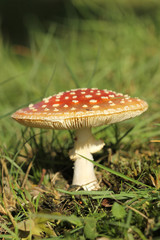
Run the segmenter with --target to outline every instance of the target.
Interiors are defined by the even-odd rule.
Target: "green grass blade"
[[[152,191],[148,190],[138,190],[129,192],[125,192],[123,191],[117,194],[112,191],[107,190],[103,191],[68,191],[61,189],[56,189],[60,192],[70,195],[80,196],[83,195],[91,196],[94,199],[100,199],[105,198],[119,200],[123,200],[134,199],[134,201],[135,201],[141,198],[145,199],[148,201],[157,199],[158,194],[159,194],[157,190],[157,192],[154,196],[152,193]]]
[[[63,57],[64,62],[66,67],[71,75],[72,79],[74,82],[76,88],[79,88],[80,86],[80,85],[77,78],[73,72],[71,67],[66,59],[67,59],[64,55],[64,53],[61,46],[59,41],[56,41],[57,46],[60,52]]]
[[[56,68],[56,63],[53,70],[53,71],[49,80],[44,91],[43,98],[47,95],[47,91],[49,87],[50,86],[54,76]]]
[[[6,156],[2,156],[2,158],[6,159],[7,161],[11,163],[11,165],[12,165],[18,169],[22,174],[25,174],[19,165],[15,162],[14,163],[14,159],[13,161],[10,157]]]
[[[127,181],[131,181],[133,183],[137,185],[140,185],[146,187],[151,188],[150,186],[143,183],[137,180],[136,180],[124,175],[124,174],[121,173],[111,169],[102,165],[87,158],[79,154],[78,155],[80,156],[91,162],[96,166],[111,173],[112,174],[113,174],[121,178],[122,178]]]

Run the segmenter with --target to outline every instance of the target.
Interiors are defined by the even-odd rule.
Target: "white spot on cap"
[[[110,98],[114,98],[114,95],[110,94],[109,96]]]
[[[43,99],[44,103],[48,103],[50,99],[52,96],[51,96],[47,98],[45,98]]]
[[[60,100],[59,98],[54,100],[57,102],[61,101]]]
[[[131,106],[129,107],[134,109],[136,107],[133,105],[129,105]]]
[[[75,95],[71,97],[74,99],[78,97]]]
[[[92,95],[85,95],[85,98],[92,98]]]
[[[108,109],[108,113],[110,114],[115,113],[116,110],[114,109]]]
[[[97,101],[98,100],[92,99],[88,101],[91,103],[96,103]]]
[[[29,104],[29,106],[28,106],[30,109],[33,108],[34,104]]]
[[[56,108],[52,111],[58,112],[60,110]]]
[[[123,96],[123,94],[121,93],[117,93],[117,96]]]
[[[81,94],[85,94],[87,92],[82,91]]]
[[[130,96],[126,95],[128,96],[125,96],[125,99],[130,99]]]
[[[61,94],[57,94],[56,96],[57,100],[59,97],[60,99],[62,95]]]
[[[76,110],[76,108],[72,107],[71,110]]]
[[[29,107],[29,109],[33,111],[37,111],[37,110],[34,106],[34,104],[30,104]],[[22,112],[23,112],[23,111],[22,110]]]
[[[99,92],[97,92],[96,95],[101,95],[101,93]]]
[[[44,103],[48,103],[49,101],[49,99],[43,99]]]
[[[44,111],[49,111],[51,109],[45,108]]]
[[[62,107],[68,108],[68,105],[66,104]]]
[[[121,108],[117,108],[118,113],[119,112],[122,112],[124,110]]]
[[[66,100],[69,99],[69,96],[66,96],[65,98]]]
[[[48,105],[42,105],[42,108],[44,108]]]
[[[56,104],[51,105],[54,107],[58,107],[60,105],[58,103]]]
[[[125,104],[125,100],[123,99],[119,102],[123,104],[124,102]]]
[[[108,97],[106,96],[101,96],[101,99],[108,99]]]
[[[56,95],[63,95],[64,93],[65,92],[60,92]]]
[[[124,110],[129,110],[130,109],[127,105],[126,107],[125,105]]]
[[[99,108],[99,105],[95,105],[91,108]]]
[[[109,104],[113,103],[111,100],[108,102]]]
[[[115,106],[115,103],[111,103],[110,106]]]
[[[75,92],[73,91],[69,93],[72,95],[75,95]]]
[[[81,115],[85,112],[81,111],[76,112],[77,115]]]
[[[80,101],[76,100],[72,100],[73,103],[78,103]]]
[[[84,105],[81,107],[85,108],[89,106],[88,105]]]

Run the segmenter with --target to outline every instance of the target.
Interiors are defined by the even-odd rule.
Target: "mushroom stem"
[[[82,186],[86,190],[95,190],[99,188],[96,176],[95,175],[94,168],[94,164],[86,159],[94,160],[92,154],[102,149],[105,143],[101,140],[96,140],[93,136],[91,132],[91,128],[83,128],[81,129],[76,130],[76,141],[74,147],[70,152],[70,158],[75,161],[74,168],[73,180],[72,184],[75,185]]]

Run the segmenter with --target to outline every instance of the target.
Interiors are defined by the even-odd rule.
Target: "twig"
[[[44,177],[46,173],[46,169],[43,168],[42,171],[41,178],[38,184],[38,186],[42,186],[41,185],[44,179]]]
[[[146,215],[142,213],[138,210],[132,207],[127,205],[128,206],[124,206],[126,207],[137,213],[146,219],[149,220],[149,219]]]
[[[16,223],[12,215],[8,209],[7,206],[7,204],[5,192],[3,187],[4,185],[4,180],[3,182],[4,176],[4,172],[8,181],[9,187],[10,185],[10,179],[8,170],[5,162],[4,159],[1,159],[2,169],[2,187],[3,191],[2,189],[3,195],[3,201],[6,213],[10,219],[14,227],[16,227]]]
[[[150,142],[155,143],[160,143],[160,140],[150,140]]]
[[[4,160],[5,159],[1,159],[2,171],[2,187],[3,185],[3,178],[4,180],[3,175],[3,170],[4,170],[6,178],[7,178],[8,184],[10,187],[10,178],[9,174],[8,169]]]
[[[119,200],[115,199],[113,195],[112,194],[111,192],[111,196],[112,195],[115,200],[116,201],[122,205],[130,209],[143,217],[148,220],[150,219],[146,216],[146,215],[142,213],[138,210],[128,205],[126,205],[120,202]]]
[[[25,185],[30,171],[33,163],[33,161],[31,161],[28,167],[23,181],[21,186],[23,189]]]

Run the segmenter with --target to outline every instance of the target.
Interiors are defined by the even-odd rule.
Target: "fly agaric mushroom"
[[[100,90],[96,88],[86,89],[88,88],[81,88],[59,93],[44,99],[40,102],[35,104],[31,104],[27,107],[16,111],[12,116],[13,119],[24,125],[32,127],[58,129],[76,129],[76,135],[74,147],[69,153],[70,159],[74,161],[73,185],[83,186],[84,190],[92,190],[98,188],[98,183],[94,171],[94,164],[86,159],[87,158],[93,161],[92,153],[95,153],[103,148],[104,144],[103,140],[96,140],[91,133],[91,128],[97,126],[119,122],[139,115],[148,109],[148,104],[144,101],[138,98],[132,98],[127,95],[125,95],[108,90]]]

